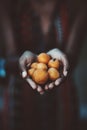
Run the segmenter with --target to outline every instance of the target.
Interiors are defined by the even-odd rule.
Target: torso
[[[35,15],[25,11],[25,13],[23,13],[20,17],[19,22],[18,20],[19,24],[19,28],[18,33],[19,31],[19,36],[18,40],[19,42],[17,44],[18,52],[19,54],[25,52],[23,51],[29,50],[35,53],[40,53],[41,51],[45,51],[45,52],[49,50],[57,47],[61,49],[63,49],[63,44],[65,39],[64,38],[63,40],[64,36],[61,36],[61,40],[59,40],[60,35],[66,35],[64,34],[65,32],[63,32],[67,29],[68,30],[68,27],[64,28],[65,29],[64,31],[62,26],[64,22],[65,22],[65,23],[64,27],[66,25],[67,21],[67,19],[65,19],[66,21],[63,21],[62,16],[61,16],[63,12],[63,11],[60,10],[60,17],[62,20],[62,21],[59,19],[56,18],[59,18],[55,16],[51,24],[49,21],[40,22],[40,19],[36,16]],[[55,25],[55,21],[59,23],[61,27],[62,28],[59,28],[60,33],[59,35],[58,29]],[[44,23],[45,27],[43,29],[42,27]],[[59,11],[58,14],[59,16]],[[66,18],[66,13],[65,16]],[[67,32],[68,32],[67,30],[66,33]]]

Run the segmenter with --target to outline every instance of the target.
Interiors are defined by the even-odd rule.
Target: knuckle
[[[67,59],[67,57],[64,53],[63,55],[63,58],[66,59]]]
[[[29,52],[27,49],[23,54],[23,55],[27,55]]]

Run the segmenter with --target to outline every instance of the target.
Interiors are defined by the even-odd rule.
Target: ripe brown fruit
[[[61,66],[61,64],[59,60],[57,59],[53,59],[50,57],[51,56],[45,53],[41,53],[37,56],[37,60],[36,58],[35,62],[32,63],[28,70],[28,74],[33,80],[34,81],[38,84],[40,85],[44,85],[46,83],[50,81],[50,82],[54,81],[59,78],[61,74],[60,73],[60,69],[59,69]]]
[[[35,70],[35,68],[30,68],[28,71],[29,76],[32,77],[33,74]]]
[[[30,67],[36,69],[37,67],[38,62],[37,64],[37,62],[33,62]]]
[[[48,69],[49,79],[53,81],[57,79],[57,77],[58,79],[60,75],[57,69],[53,68],[50,68]]]
[[[46,83],[48,79],[48,72],[46,70],[40,69],[36,69],[33,74],[32,77],[35,82],[41,85]]]
[[[48,67],[52,68],[50,67],[58,69],[60,65],[60,64],[59,60],[55,59],[51,59],[48,63]]]
[[[38,63],[37,65],[37,69],[42,69],[47,70],[47,68],[48,68],[46,64],[42,63]]]
[[[47,64],[49,62],[50,58],[51,57],[47,54],[45,53],[41,53],[37,56],[37,60],[38,62]]]

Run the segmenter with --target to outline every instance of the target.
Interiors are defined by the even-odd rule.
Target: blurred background
[[[5,45],[6,41],[7,40],[8,44],[10,42],[14,42],[11,38],[9,39],[8,37],[11,35],[8,28],[6,27],[9,27],[8,20],[10,18],[11,18],[13,22],[15,19],[15,14],[17,14],[17,12],[20,12],[20,8],[24,5],[24,0],[1,0],[0,3],[0,25],[0,61],[1,59],[0,66],[0,130],[13,130],[22,129],[22,125],[21,121],[23,117],[22,114],[22,106],[21,99],[22,97],[20,96],[22,92],[21,91],[21,83],[19,80],[18,83],[19,87],[15,87],[16,84],[15,83],[14,75],[13,74],[9,76],[9,74],[8,72],[6,76],[6,72],[4,70],[3,66],[5,63],[6,62],[2,59],[5,58],[7,58],[7,54],[9,55],[11,48],[10,44]],[[76,95],[78,102],[76,107],[78,107],[78,125],[76,129],[77,130],[87,130],[87,35],[84,39],[83,47],[82,47],[77,66],[75,68],[74,72],[72,73],[73,81],[76,87]],[[73,7],[72,8],[71,13],[73,18],[74,14],[75,16],[75,12],[78,12],[79,9],[83,3],[87,4],[87,2],[83,0],[68,0],[69,4],[69,8]],[[3,35],[3,28],[4,30],[6,29],[8,33],[7,38],[6,40],[4,36]],[[1,24],[5,22],[7,23],[7,26],[5,26],[6,24],[3,25]],[[7,53],[6,51],[6,46],[8,49]],[[62,127],[60,127],[61,128],[57,130],[62,130]],[[9,80],[12,82],[8,83],[8,81]],[[31,115],[29,116],[35,116],[33,115],[35,114]],[[27,130],[31,130],[33,129],[29,129]],[[14,50],[13,50],[14,52],[16,51]],[[71,129],[74,130],[74,128]],[[5,18],[4,16],[5,14]],[[14,26],[16,26],[15,24]],[[10,29],[12,29],[11,27]],[[59,91],[61,91],[60,89]],[[60,125],[62,126],[62,124]],[[46,130],[45,128],[44,130]],[[65,128],[64,130],[66,130]],[[32,96],[32,93],[31,94]]]

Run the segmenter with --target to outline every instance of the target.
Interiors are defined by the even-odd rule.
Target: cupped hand
[[[56,48],[54,49],[53,49],[47,52],[47,54],[51,56],[53,59],[57,59],[61,61],[63,65],[63,76],[57,79],[56,80],[56,81],[50,83],[45,85],[45,90],[51,89],[55,87],[53,86],[59,86],[62,81],[63,81],[64,77],[66,77],[68,73],[69,64],[68,61],[67,56],[60,50]]]
[[[19,64],[21,71],[22,78],[24,78],[27,82],[32,88],[32,89],[36,90],[41,94],[45,93],[44,92],[41,86],[37,85],[29,76],[27,73],[27,69],[36,58],[37,55],[33,53],[30,51],[25,51],[21,56],[19,59]]]

